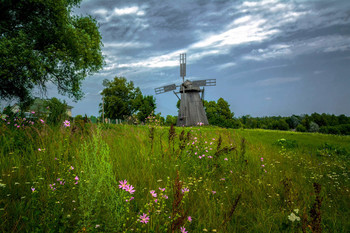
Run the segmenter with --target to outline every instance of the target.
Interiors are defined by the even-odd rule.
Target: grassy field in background
[[[175,128],[154,126],[107,125],[73,124],[69,127],[51,127],[43,123],[38,122],[33,125],[16,129],[0,124],[0,213],[1,219],[0,232],[277,232],[350,232],[350,137],[318,134],[263,130],[225,129],[214,127]],[[129,189],[123,188],[121,184],[127,184]]]

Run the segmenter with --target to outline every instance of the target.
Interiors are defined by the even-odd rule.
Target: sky
[[[171,92],[155,95],[154,89],[166,85],[175,84],[180,85],[183,80],[180,76],[179,59],[180,53],[187,53],[187,80],[216,79],[216,86],[205,87],[205,100],[216,101],[221,97],[226,100],[237,117],[248,114],[255,117],[270,116],[284,116],[317,113],[344,114],[350,116],[350,0],[296,0],[290,1],[278,0],[244,1],[222,0],[213,1],[205,0],[145,0],[139,1],[127,0],[83,0],[79,8],[74,10],[74,14],[83,15],[90,15],[96,19],[99,24],[104,46],[102,50],[106,64],[102,70],[95,74],[86,78],[82,87],[85,93],[84,99],[76,103],[58,94],[55,88],[50,88],[48,94],[67,101],[73,108],[73,115],[84,114],[97,116],[101,99],[100,92],[103,88],[102,83],[104,79],[112,80],[115,76],[124,77],[139,87],[144,95],[154,95],[157,107],[156,112],[164,115],[177,115],[177,97]]]

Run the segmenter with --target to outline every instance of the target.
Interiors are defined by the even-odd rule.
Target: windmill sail
[[[192,85],[195,86],[216,86],[216,79],[207,79],[205,80],[198,80],[192,81]]]
[[[155,88],[155,93],[158,94],[159,94],[171,91],[176,90],[176,85],[174,84],[170,84],[172,85],[162,86],[164,87]]]

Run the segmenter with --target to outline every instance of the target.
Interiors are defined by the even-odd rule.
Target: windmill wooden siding
[[[201,91],[199,86],[193,86],[191,81],[186,80],[180,87],[181,99],[180,106],[177,123],[177,126],[194,126],[201,122],[205,125],[209,125],[208,120],[204,110],[203,104],[199,94]]]

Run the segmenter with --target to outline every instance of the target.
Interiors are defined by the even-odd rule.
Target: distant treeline
[[[291,130],[301,132],[316,132],[328,134],[350,135],[350,117],[343,114],[338,116],[323,113],[323,114],[314,113],[310,115],[306,114],[300,115],[294,115],[287,117],[276,116],[264,117],[254,117],[247,115],[238,118],[234,117],[234,113],[230,111],[229,104],[224,99],[220,98],[217,102],[213,101],[204,101],[204,106],[210,125],[220,126],[226,128],[244,128],[253,129],[257,128],[275,130]],[[176,124],[177,117],[168,115],[165,120],[166,125]]]
[[[344,114],[337,116],[323,113],[323,114],[314,113],[310,115],[307,114],[303,115],[293,115],[289,117],[280,117],[282,116],[274,117],[252,117],[248,115],[240,117],[236,119],[240,127],[253,129],[254,128],[284,130],[294,130],[300,132],[318,132],[328,134],[350,135],[350,117],[345,116]]]

